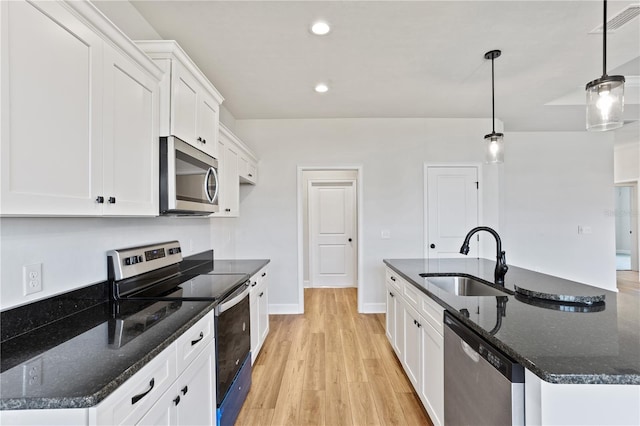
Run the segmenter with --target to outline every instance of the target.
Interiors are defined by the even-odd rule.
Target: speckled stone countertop
[[[24,322],[11,316],[35,314],[52,301],[46,300],[2,313],[3,340],[1,346],[2,354],[0,380],[0,410],[25,409],[84,408],[96,405],[134,374],[216,306],[217,302],[118,302],[118,311],[130,313],[149,308],[156,312],[165,311],[170,312],[154,325],[127,341],[118,341],[112,332],[122,315],[112,314],[115,304],[106,300],[91,307],[60,318],[47,318],[48,323],[27,331],[19,330],[19,335],[8,327],[24,327]],[[211,251],[185,259],[183,268],[197,272],[238,274],[239,282],[254,274],[267,264],[269,260],[216,260],[211,271]],[[40,370],[40,384],[32,386],[25,385],[30,369],[34,366]],[[79,305],[73,298],[77,291],[65,297],[56,297],[56,306],[66,304]],[[203,267],[202,260],[209,257],[209,267]]]
[[[497,297],[465,297],[453,295],[428,282],[428,278],[420,277],[421,273],[436,275],[467,274],[493,283],[495,262],[484,259],[386,259],[383,263],[433,299],[489,342],[547,382],[569,384],[617,384],[640,385],[640,298],[609,291],[512,266],[505,276],[505,287],[509,292],[504,316],[498,317]],[[604,301],[588,306],[542,301],[513,294],[516,285],[537,292],[587,296],[604,295]]]

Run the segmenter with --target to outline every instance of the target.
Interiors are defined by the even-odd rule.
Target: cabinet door
[[[386,287],[387,292],[386,301],[386,334],[389,341],[391,345],[395,348],[395,336],[396,334],[395,313],[396,299],[395,301],[396,294],[393,289],[391,289],[388,284]]]
[[[207,347],[176,381],[176,395],[180,398],[177,404],[177,425],[211,425],[215,424],[216,414],[216,399],[214,394],[215,384],[215,373],[214,344],[210,343]]]
[[[422,343],[421,345],[422,334],[421,327],[423,329],[422,320],[415,310],[405,305],[403,318],[404,338],[404,346],[402,362],[406,372],[415,389],[419,389],[420,373],[420,369],[422,361]]]
[[[254,161],[244,157],[245,156],[240,156],[239,161],[239,175],[241,183],[257,184],[257,166]]]
[[[59,2],[40,2],[36,4],[20,1],[0,2],[2,35],[1,64],[1,138],[0,215],[95,215],[101,213],[102,205],[94,202],[102,187],[102,40]]]
[[[177,408],[175,402],[176,394],[175,389],[168,389],[136,424],[138,426],[173,426],[177,424]]]
[[[172,91],[171,120],[171,133],[188,143],[199,148],[201,148],[196,144],[197,134],[198,92],[201,90],[198,82],[179,62],[174,60],[172,64],[172,78],[171,87]]]
[[[251,316],[251,364],[253,364],[258,356],[258,351],[260,344],[260,308],[258,298],[260,288],[258,285],[258,278],[256,274],[250,278],[251,284],[251,291],[249,294],[249,312]]]
[[[239,216],[239,189],[238,166],[238,154],[237,150],[233,144],[227,144],[224,156],[224,177],[223,185],[226,191],[224,209],[225,215],[235,217]]]
[[[104,215],[158,215],[158,83],[141,70],[125,56],[109,46],[105,46],[104,63],[104,125],[103,130],[104,140],[104,189],[102,193],[105,200]]]
[[[219,108],[218,104],[212,97],[208,96],[202,91],[199,96],[198,106],[197,131],[196,140],[202,143],[201,149],[208,154],[215,158],[218,158],[218,151],[217,147],[219,120]]]
[[[263,277],[263,279],[260,292],[258,294],[259,330],[259,344],[261,348],[268,334],[269,330],[269,317],[268,294],[268,286],[266,281]]]
[[[395,318],[394,317],[395,333],[393,347],[399,360],[403,361],[404,341],[405,338],[403,322],[404,316],[404,304],[400,298],[399,293],[394,292],[394,298],[395,306],[394,310]]]
[[[422,377],[419,395],[433,423],[437,426],[443,424],[444,414],[444,366],[443,343],[443,336],[436,331],[427,321],[421,329],[422,337]]]

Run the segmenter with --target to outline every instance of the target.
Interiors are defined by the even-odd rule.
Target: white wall
[[[120,0],[116,1],[112,0],[103,1],[99,0],[93,0],[92,3],[120,29],[124,33],[132,40],[158,40],[162,38],[155,29],[138,11],[129,1]]]
[[[552,133],[538,132],[534,133],[510,133],[505,139],[506,143],[504,171],[504,199],[503,230],[508,263],[615,291],[615,239],[613,161],[613,137],[612,133],[558,132]],[[578,226],[591,227],[592,234],[578,234]]]
[[[106,254],[108,250],[175,239],[180,241],[185,256],[214,248],[216,258],[233,257],[233,230],[221,219],[158,217],[154,218],[0,218],[0,310],[2,310],[106,280]],[[24,298],[22,283],[22,265],[43,262],[43,291]],[[217,237],[213,243],[211,228]]]
[[[636,143],[615,146],[614,151],[614,179],[615,183],[634,182],[640,178],[640,142]]]
[[[253,149],[260,160],[260,181],[243,203],[236,236],[237,254],[241,257],[271,257],[270,302],[273,310],[294,312],[298,309],[297,190],[296,174],[298,166],[362,166],[363,210],[362,236],[359,246],[362,251],[364,276],[360,278],[364,305],[374,309],[384,304],[383,258],[423,258],[423,162],[478,162],[483,158],[482,137],[491,126],[490,119],[331,119],[302,120],[236,120],[236,134]],[[487,191],[486,202],[495,203],[496,191]],[[380,231],[390,230],[391,239],[381,239]]]

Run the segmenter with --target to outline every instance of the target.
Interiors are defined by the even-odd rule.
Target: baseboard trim
[[[385,313],[386,311],[386,303],[364,303],[363,306],[363,312],[361,313]]]
[[[269,314],[280,315],[285,314],[302,314],[303,312],[298,304],[269,304]]]

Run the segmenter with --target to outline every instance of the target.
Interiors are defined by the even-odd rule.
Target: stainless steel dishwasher
[[[477,425],[524,425],[524,368],[498,350],[461,322],[445,311],[444,320],[444,423],[448,426]]]

